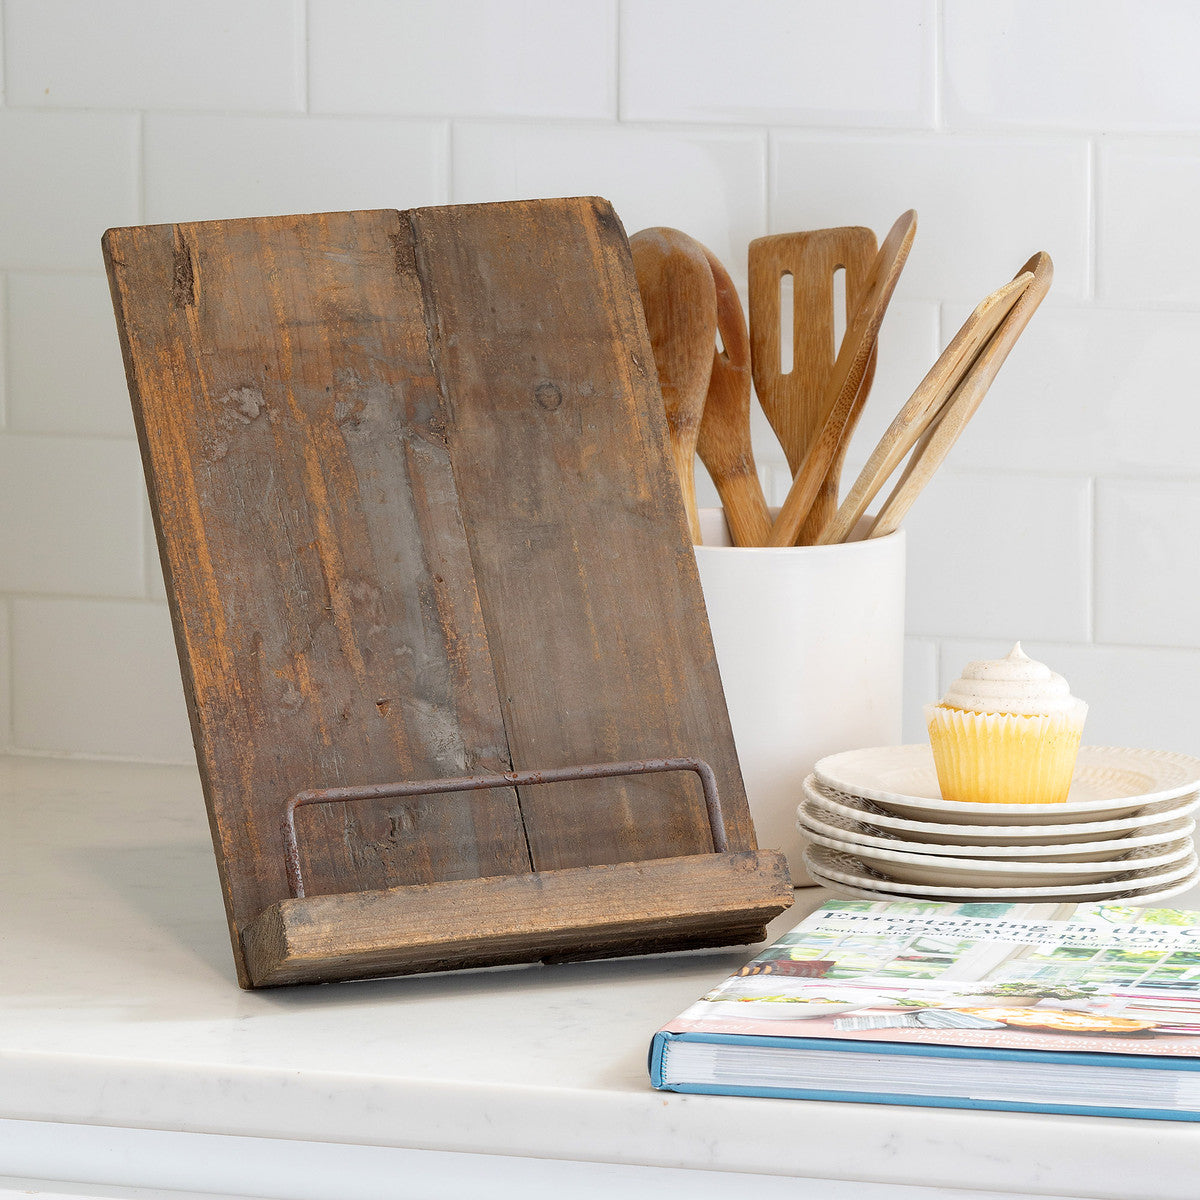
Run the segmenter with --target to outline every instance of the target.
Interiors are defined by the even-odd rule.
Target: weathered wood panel
[[[515,767],[529,769],[628,759],[698,755],[711,763],[719,782],[731,849],[752,849],[755,844],[677,482],[672,473],[665,422],[627,241],[619,221],[606,200],[580,199],[415,210],[411,215],[445,400],[452,415],[450,445]],[[536,870],[700,854],[713,848],[694,779],[662,775],[524,790],[520,803]]]
[[[488,647],[446,445],[444,416],[426,342],[423,303],[412,267],[411,230],[394,211],[114,229],[105,244],[194,733],[240,965],[237,931],[287,892],[278,824],[285,799],[302,788],[370,783],[508,769],[506,742]],[[306,810],[299,820],[305,875],[313,894],[524,871],[530,866],[514,793],[508,791]]]
[[[242,983],[268,981],[245,961],[243,933],[288,895],[279,821],[287,798],[300,790],[641,758],[701,756],[716,770],[731,851],[755,848],[684,516],[665,447],[665,425],[624,233],[606,202],[574,199],[400,213],[381,211],[110,230],[104,245],[196,743]],[[699,788],[690,777],[658,776],[528,788],[519,801],[512,789],[303,809],[297,820],[308,905],[339,894],[396,894],[412,917],[380,935],[419,943],[378,948],[370,971],[711,945],[737,939],[779,909],[777,855],[739,856],[745,904],[724,909],[703,891],[723,859],[706,856],[689,901],[667,902],[641,868],[625,875],[618,910],[563,922],[554,883],[535,871],[706,855],[713,848]],[[521,921],[504,935],[471,934],[484,902],[457,915],[467,933],[442,954],[417,932],[452,882],[474,880],[502,906],[514,895],[496,882],[520,876]],[[323,964],[309,961],[304,978],[345,978],[357,951],[338,952],[332,933]],[[597,922],[605,934],[574,936]]]

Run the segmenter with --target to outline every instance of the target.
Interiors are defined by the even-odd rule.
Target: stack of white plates
[[[1066,802],[1048,805],[959,803],[942,799],[929,745],[909,745],[848,752],[821,759],[804,784],[805,798],[798,809],[798,825],[808,841],[804,860],[813,879],[842,895],[874,899],[930,899],[950,901],[1069,902],[1128,900],[1138,904],[1156,903],[1200,882],[1191,815],[1200,803],[1200,759],[1166,752],[1108,747],[1082,747]]]

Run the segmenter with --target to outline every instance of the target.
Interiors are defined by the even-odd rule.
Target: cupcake
[[[928,705],[924,709],[942,798],[959,802],[1048,804],[1066,801],[1086,714],[1087,704],[1072,696],[1064,678],[1024,654],[1018,642],[1006,658],[970,662],[939,704]]]

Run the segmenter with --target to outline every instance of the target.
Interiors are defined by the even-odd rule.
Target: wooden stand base
[[[780,852],[763,850],[691,856],[283,900],[266,909],[243,934],[243,950],[253,986],[272,986],[335,978],[347,979],[537,961],[603,957],[754,942],[764,937],[766,922],[792,904],[793,897],[785,860]]]

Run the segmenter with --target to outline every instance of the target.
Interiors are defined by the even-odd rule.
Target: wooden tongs
[[[912,455],[866,535],[875,538],[894,532],[978,408],[1000,368],[1049,289],[1053,273],[1051,258],[1041,251],[1033,256],[1008,284],[989,295],[977,306],[884,434],[834,518],[818,539],[818,545],[848,541],[855,527],[888,478],[911,449]]]

